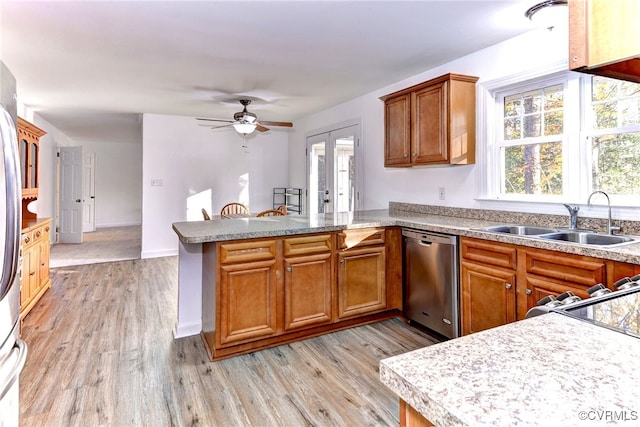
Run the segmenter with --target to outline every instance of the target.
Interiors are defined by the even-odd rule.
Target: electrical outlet
[[[445,187],[440,187],[439,190],[439,199],[441,200],[445,200]]]

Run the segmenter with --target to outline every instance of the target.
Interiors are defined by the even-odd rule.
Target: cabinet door
[[[327,253],[284,259],[285,274],[284,279],[284,287],[285,291],[284,300],[285,311],[284,316],[284,330],[290,330],[328,323],[332,322],[332,253]]]
[[[31,251],[23,249],[22,253],[21,276],[20,280],[21,288],[20,311],[22,312],[27,306],[31,300],[31,295],[29,277],[30,279],[29,269],[31,256],[30,255]]]
[[[277,286],[276,259],[271,260],[238,264],[220,265],[219,301],[217,305],[220,318],[219,322],[220,344],[225,344],[249,341],[276,335],[279,331],[277,319]]]
[[[448,163],[449,157],[447,139],[447,111],[448,107],[446,95],[448,82],[442,82],[413,93],[413,132],[413,162],[417,164],[432,163]]]
[[[636,0],[570,0],[569,5],[569,69],[581,71],[640,83],[640,45],[638,41],[640,37],[640,26],[638,26],[638,17],[640,13],[640,3]]]
[[[409,166],[411,162],[410,153],[411,155],[411,94],[406,94],[385,101],[385,166]]]
[[[50,253],[50,249],[49,234],[44,232],[41,240],[38,245],[39,255],[39,277],[40,287],[48,285],[50,273],[49,263]]]
[[[342,318],[377,312],[386,309],[385,247],[369,247],[361,249],[355,249],[339,252],[338,257],[338,318]]]
[[[36,245],[31,247],[28,251],[29,252],[28,279],[30,296],[33,297],[37,295],[40,288],[40,276],[39,272],[40,268],[40,253],[38,245]]]
[[[516,305],[515,296],[516,274],[514,270],[510,270],[484,266],[462,260],[461,265],[461,288],[462,298],[461,302],[462,322],[462,334],[466,335],[505,324],[516,320]]]

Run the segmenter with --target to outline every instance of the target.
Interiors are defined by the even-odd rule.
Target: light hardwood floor
[[[174,340],[172,333],[176,316],[177,286],[177,257],[166,257],[52,269],[53,286],[24,321],[22,333],[29,346],[28,360],[20,379],[20,398],[21,426],[372,426],[398,426],[398,400],[379,380],[378,365],[380,359],[432,344],[430,337],[397,319],[364,326],[211,363],[199,336]]]

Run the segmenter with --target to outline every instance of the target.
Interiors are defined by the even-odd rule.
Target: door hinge
[[[60,155],[60,152],[58,152],[60,151],[56,152],[56,157],[58,157],[59,159]]]

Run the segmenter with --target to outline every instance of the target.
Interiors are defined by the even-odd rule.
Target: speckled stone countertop
[[[351,228],[360,228],[382,226],[398,226],[490,240],[601,258],[631,263],[640,264],[640,243],[614,247],[589,246],[580,244],[544,240],[534,236],[516,236],[478,230],[479,228],[506,223],[516,224],[540,225],[543,215],[506,214],[502,212],[493,212],[483,215],[492,219],[490,220],[452,216],[456,210],[449,208],[442,208],[436,214],[410,210],[413,205],[401,205],[399,209],[397,204],[391,209],[362,211],[353,213],[323,214],[307,216],[292,215],[281,217],[254,217],[231,219],[213,219],[209,221],[175,222],[172,226],[182,243],[193,244],[242,239],[271,237],[341,230]],[[548,222],[543,225],[559,226]]]
[[[431,422],[439,426],[547,426],[640,425],[640,373],[638,358],[640,354],[640,340],[626,335],[558,314],[550,313],[466,336],[382,360],[380,364],[380,378],[383,383]]]

